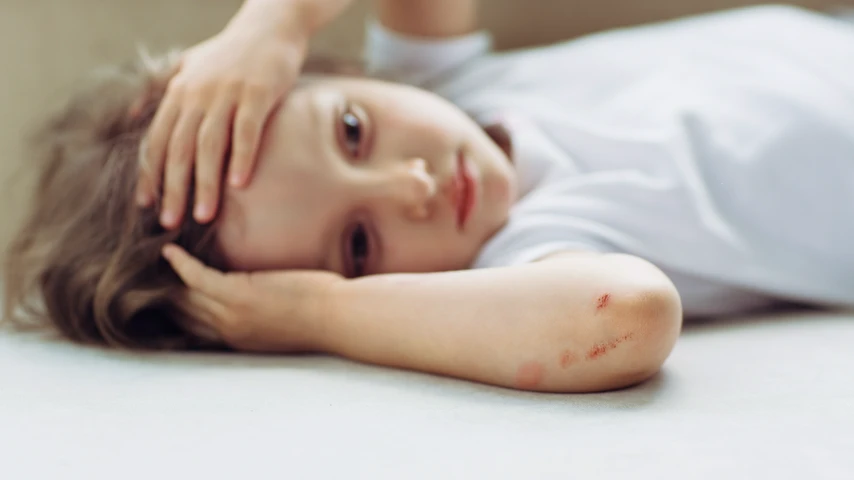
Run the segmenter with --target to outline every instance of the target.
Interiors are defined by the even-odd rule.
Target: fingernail
[[[148,194],[143,192],[139,192],[136,197],[138,206],[145,207],[149,205],[151,201],[149,196]]]
[[[231,173],[229,181],[231,186],[235,187],[239,187],[243,185],[244,181],[243,175],[238,173]]]
[[[176,217],[171,211],[165,211],[161,213],[160,220],[161,224],[168,227],[172,226],[174,222]]]
[[[205,222],[208,218],[210,213],[210,209],[207,205],[203,204],[197,204],[194,210],[194,218],[199,222]]]
[[[178,249],[175,245],[171,244],[165,244],[161,250],[161,254],[167,261],[171,262],[175,259],[178,254]]]

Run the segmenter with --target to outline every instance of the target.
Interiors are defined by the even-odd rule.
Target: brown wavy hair
[[[182,226],[174,231],[163,230],[158,221],[159,205],[140,209],[135,201],[140,146],[176,67],[180,55],[178,51],[157,58],[141,53],[136,61],[123,66],[103,68],[93,73],[79,93],[40,128],[32,138],[25,168],[35,169],[38,179],[24,222],[12,240],[3,258],[4,293],[3,320],[23,330],[53,327],[66,338],[81,343],[133,349],[160,350],[224,348],[213,333],[194,320],[199,315],[188,302],[186,288],[159,252],[166,243],[176,243],[209,266],[226,271],[227,265],[216,241],[216,223],[201,225],[193,221],[191,213],[193,194],[191,189]],[[302,67],[303,81],[317,75],[362,76],[361,63],[332,57],[313,56]]]
[[[140,144],[152,120],[177,61],[177,53],[156,58],[144,55],[128,65],[97,70],[84,88],[34,134],[24,168],[36,169],[37,181],[25,220],[9,245],[3,261],[4,291],[3,319],[20,328],[53,326],[64,336],[76,342],[134,349],[193,349],[219,346],[214,337],[193,320],[197,316],[188,302],[184,285],[160,254],[162,246],[174,241],[206,264],[219,268],[225,267],[216,242],[216,224],[201,225],[194,222],[188,210],[184,224],[174,231],[163,230],[158,221],[159,206],[139,208],[135,201]]]

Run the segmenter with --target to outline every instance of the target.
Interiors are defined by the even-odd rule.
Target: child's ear
[[[322,75],[341,76],[364,77],[365,71],[363,64],[358,61],[350,59],[337,58],[326,56],[312,55],[307,58],[303,65],[302,74],[313,74]]]

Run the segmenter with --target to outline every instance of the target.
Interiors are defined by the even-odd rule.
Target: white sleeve
[[[408,36],[391,31],[375,20],[370,20],[367,27],[366,50],[366,64],[368,72],[373,76],[398,82],[421,86],[491,51],[492,45],[492,38],[485,30],[458,37],[437,39]]]
[[[471,268],[487,268],[519,265],[536,261],[548,255],[564,251],[579,251],[603,253],[616,251],[613,246],[599,238],[582,225],[576,223],[586,223],[579,219],[565,218],[560,215],[534,215],[528,216],[524,215],[511,216],[510,222],[498,234],[488,241],[475,260]]]

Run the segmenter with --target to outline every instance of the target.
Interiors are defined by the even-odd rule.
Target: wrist
[[[335,347],[339,341],[341,329],[337,327],[340,323],[340,293],[342,285],[349,281],[345,278],[331,273],[327,280],[315,285],[311,292],[303,295],[302,315],[307,321],[304,339],[307,350],[334,354],[338,353]]]
[[[353,0],[246,0],[242,7],[225,28],[247,28],[255,30],[262,28],[270,29],[275,35],[290,41],[297,40],[308,42],[311,37],[344,10]]]
[[[314,32],[314,28],[310,22],[310,0],[246,0],[241,8],[228,23],[224,29],[225,32],[262,32],[276,38],[293,42],[306,43]]]

